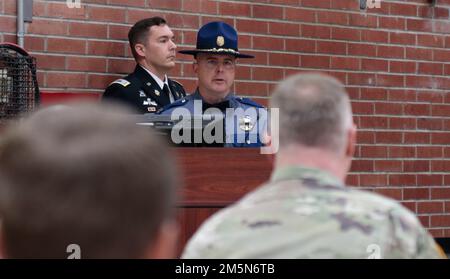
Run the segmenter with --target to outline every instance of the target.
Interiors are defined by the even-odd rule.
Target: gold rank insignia
[[[159,91],[155,89],[155,91],[154,92],[156,96],[160,96],[160,92]]]
[[[223,46],[225,42],[224,41],[224,37],[222,36],[218,36],[216,40],[217,45],[220,47],[221,47]]]
[[[247,132],[252,130],[254,126],[254,124],[253,124],[250,116],[247,115],[243,117],[239,120],[239,125],[240,129]]]

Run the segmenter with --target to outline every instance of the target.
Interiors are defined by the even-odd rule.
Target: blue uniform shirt
[[[226,97],[224,101],[218,104],[211,105],[205,102],[197,89],[194,93],[183,98],[162,108],[158,113],[162,115],[171,115],[177,119],[180,117],[198,116],[203,114],[218,115],[224,118],[225,147],[263,147],[262,138],[267,127],[267,111],[264,107],[253,101],[247,98],[236,97],[231,93]],[[205,136],[204,132],[203,141]]]

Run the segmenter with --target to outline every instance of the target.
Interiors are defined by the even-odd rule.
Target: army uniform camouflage
[[[183,258],[438,258],[442,256],[433,239],[421,225],[415,215],[395,201],[375,194],[346,187],[339,180],[321,170],[296,167],[278,169],[272,176],[271,181],[249,194],[234,205],[218,213],[205,222],[189,242],[183,254]]]

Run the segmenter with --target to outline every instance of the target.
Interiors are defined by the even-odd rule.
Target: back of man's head
[[[343,85],[337,79],[321,74],[297,74],[280,83],[275,90],[271,100],[270,107],[280,109],[279,135],[280,149],[293,145],[302,145],[308,147],[315,147],[325,149],[337,153],[341,153],[345,148],[347,137],[346,132],[352,125],[352,116],[350,102]]]
[[[2,225],[3,254],[10,258],[67,258],[66,247],[70,244],[80,245],[82,258],[145,258],[159,234],[161,226],[171,217],[176,182],[172,171],[173,165],[165,147],[149,130],[138,126],[119,109],[111,107],[85,106],[61,108],[49,108],[38,112],[4,133],[0,143],[0,210]]]

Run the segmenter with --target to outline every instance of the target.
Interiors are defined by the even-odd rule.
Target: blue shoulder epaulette
[[[176,107],[185,105],[188,100],[187,97],[184,97],[180,99],[161,108],[157,111],[157,114],[161,113],[163,111]]]
[[[265,107],[248,98],[236,97],[236,100],[244,104],[260,108],[264,108]]]

